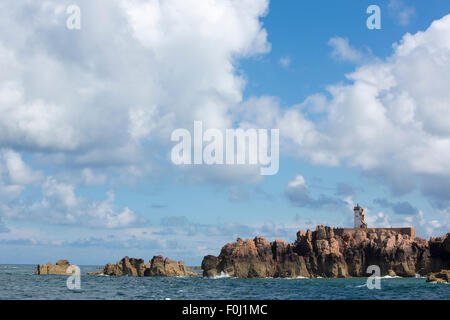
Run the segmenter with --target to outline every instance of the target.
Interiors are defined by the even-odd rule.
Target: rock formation
[[[446,282],[449,283],[450,281],[450,270],[441,270],[440,272],[434,273],[430,273],[427,277],[427,282],[431,282],[442,283]]]
[[[153,276],[200,276],[197,272],[188,271],[183,261],[174,261],[159,255],[160,256],[155,256],[146,264],[143,259],[130,258],[127,256],[115,264],[110,263],[106,264],[101,274],[117,276],[128,275],[136,277]],[[91,274],[100,274],[98,272]]]
[[[104,271],[102,270],[98,270],[100,271],[91,272],[87,272],[88,275],[103,275],[104,273]]]
[[[66,275],[70,275],[73,273],[67,273],[67,270],[71,264],[70,264],[68,260],[60,260],[56,262],[56,265],[53,265],[52,262],[48,262],[48,264],[44,265],[39,264],[36,269],[35,274],[41,275],[48,274]]]
[[[241,278],[262,277],[365,277],[369,276],[366,272],[368,265],[378,265],[381,270],[381,275],[399,276],[406,277],[418,274],[422,275],[450,268],[450,233],[442,237],[427,240],[402,234],[393,230],[369,229],[335,229],[319,225],[315,231],[298,231],[296,242],[289,244],[281,240],[276,240],[270,243],[263,237],[245,240],[238,238],[236,242],[226,244],[222,249],[219,256],[205,256],[202,263],[203,275],[209,277],[218,275],[224,272],[229,275]]]

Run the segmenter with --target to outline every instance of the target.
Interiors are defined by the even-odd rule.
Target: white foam
[[[448,282],[440,282],[440,283],[436,281],[433,281],[428,283],[437,284],[442,284],[449,285],[450,283]]]
[[[209,277],[212,279],[217,279],[226,278],[230,278],[230,276],[226,273],[222,271],[221,274],[213,277]]]
[[[278,277],[280,278],[267,277],[264,279],[276,279],[289,280],[304,279],[309,279],[311,278],[300,276],[296,277]]]

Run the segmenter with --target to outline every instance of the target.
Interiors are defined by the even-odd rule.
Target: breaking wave
[[[230,278],[232,277],[227,274],[227,272],[226,274],[223,270],[220,275],[215,276],[211,277],[208,278],[213,279],[219,279],[226,278]]]

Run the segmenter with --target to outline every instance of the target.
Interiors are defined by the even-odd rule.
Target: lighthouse
[[[358,205],[354,207],[354,228],[367,228],[367,224],[364,220],[364,210],[361,206],[360,208],[359,203]]]

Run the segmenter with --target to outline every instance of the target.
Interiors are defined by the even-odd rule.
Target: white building
[[[359,204],[355,207],[354,208],[354,228],[367,228],[367,224],[364,220],[364,210],[361,206],[360,208]]]

